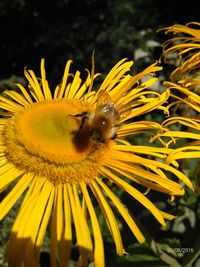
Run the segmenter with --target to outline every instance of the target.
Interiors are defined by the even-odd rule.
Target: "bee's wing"
[[[97,106],[107,105],[112,106],[116,106],[114,101],[113,101],[111,97],[105,90],[102,90],[98,92],[97,97],[97,105],[95,106],[99,107]]]
[[[110,95],[104,90],[103,90],[99,92],[97,96],[97,100],[96,111],[102,110],[103,105],[104,106],[108,106],[110,111],[113,110],[112,112],[116,119],[117,119],[116,123],[117,123],[122,119],[123,119],[129,115],[132,109],[132,107],[130,104],[124,105],[123,104],[117,105],[118,104],[114,102],[116,101],[113,101]],[[111,109],[112,108],[114,109]]]
[[[120,115],[119,118],[119,120],[126,118],[131,112],[132,110],[132,106],[130,105],[119,105],[118,107],[118,111]]]

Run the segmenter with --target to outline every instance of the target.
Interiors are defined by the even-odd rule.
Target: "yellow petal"
[[[140,243],[142,243],[146,240],[145,239],[143,235],[132,218],[131,216],[125,208],[121,202],[114,194],[100,179],[96,179],[96,180],[100,185],[106,193],[110,198],[117,208],[124,219],[135,236]],[[93,184],[95,184],[94,181]]]
[[[12,182],[22,175],[24,172],[24,171],[16,169],[12,166],[11,168],[10,165],[6,164],[5,167],[1,167],[0,172],[1,172],[0,175],[0,190],[4,189],[7,186]]]
[[[10,111],[14,113],[17,112],[23,108],[22,106],[2,96],[0,96],[0,108],[1,108],[5,110]]]
[[[83,258],[83,261],[87,261],[88,257],[91,261],[93,257],[92,252],[93,251],[91,238],[90,235],[87,223],[81,208],[80,201],[79,201],[76,187],[71,188],[71,185],[68,185],[68,190],[71,206],[72,213],[76,230],[77,243],[79,247],[81,254]]]
[[[66,233],[65,233],[67,229],[65,229],[65,223],[69,218],[68,216],[65,220],[65,215],[64,206],[63,208],[64,203],[63,201],[64,197],[63,186],[62,184],[58,186],[57,190],[58,190],[56,203],[55,203],[57,206],[56,213],[57,211],[57,219],[56,223],[57,233],[58,253],[58,258],[59,266],[61,267],[65,267],[67,262],[69,261],[70,252],[71,244],[71,239],[66,239]],[[69,202],[64,205],[70,204],[69,203]],[[69,236],[69,233],[67,233],[67,236]],[[71,228],[70,231],[71,233]],[[68,227],[69,228],[69,224]]]
[[[16,82],[16,86],[18,86],[18,87],[25,98],[28,102],[28,103],[33,104],[33,102],[30,96],[27,92],[26,90],[21,84],[17,83]]]
[[[32,241],[33,244],[35,244],[37,235],[44,215],[45,213],[47,202],[48,204],[49,196],[50,196],[53,189],[54,188],[52,184],[47,181],[46,181],[43,186],[40,193],[39,194],[37,201],[34,206],[29,217],[29,224],[27,224],[25,229],[24,232],[24,236],[25,236],[29,237]]]
[[[67,81],[69,74],[70,65],[72,64],[72,60],[68,60],[65,67],[64,74],[63,76],[61,85],[59,85],[55,91],[54,95],[54,99],[59,98],[57,99],[62,99],[66,90]]]
[[[41,249],[45,234],[46,230],[46,229],[48,225],[52,210],[54,200],[54,196],[55,190],[52,190],[51,192],[47,203],[45,212],[42,220],[41,223],[38,233],[37,239],[35,245],[35,253],[36,261],[39,262],[40,255],[41,251]]]
[[[189,187],[193,190],[193,186],[191,182],[188,178],[188,177],[183,174],[182,172],[167,164],[163,162],[155,161],[157,160],[152,160],[140,157],[136,155],[132,154],[129,153],[129,158],[125,152],[124,155],[121,153],[118,154],[115,150],[115,153],[113,154],[113,158],[120,158],[121,161],[124,161],[130,163],[131,161],[135,164],[139,164],[150,169],[152,165],[154,170],[154,167],[156,167],[160,168],[166,171],[168,171],[172,173],[178,178],[182,181]],[[165,182],[165,180],[162,181]]]
[[[105,197],[102,192],[97,185],[93,182],[92,184],[91,182],[91,187],[96,198],[98,202],[102,212],[105,218],[109,229],[111,233],[115,243],[116,247],[116,251],[118,255],[122,255],[124,254],[124,250],[121,238],[121,236],[117,222],[111,208],[110,207]]]
[[[8,90],[4,91],[4,94],[7,95],[17,102],[21,105],[25,107],[29,106],[30,104],[26,99],[17,92],[15,91]]]
[[[26,174],[18,181],[18,182],[13,188],[1,202],[0,205],[0,220],[7,214],[12,207],[17,201],[29,184],[33,178],[33,174],[30,175]]]
[[[50,246],[50,256],[51,254],[50,261],[50,266],[53,267],[57,267],[57,252],[56,254],[57,248],[57,238],[56,234],[57,224],[57,217],[56,219],[57,211],[57,207],[56,203],[58,191],[55,188],[54,200],[54,204],[55,202],[53,209],[51,225],[51,229]]]
[[[164,226],[166,225],[164,220],[159,211],[153,203],[148,200],[145,196],[133,187],[113,174],[109,171],[105,169],[101,171],[104,175],[106,177],[110,178],[113,182],[124,190],[132,196],[149,210],[160,223],[161,224]]]
[[[78,72],[77,70],[75,74],[72,82],[71,85],[67,98],[70,99],[72,99],[75,95],[79,89],[81,84],[80,74],[79,70]]]
[[[200,135],[198,134],[193,133],[189,132],[173,131],[168,131],[170,132],[166,132],[161,135],[162,136],[172,137],[185,138],[189,138],[193,139],[200,140]]]
[[[123,63],[128,59],[125,58],[121,60],[111,69],[111,70],[106,77],[100,87],[99,90],[105,90],[109,85],[113,79],[120,71],[122,69],[121,75],[122,77],[124,73],[128,70],[129,70],[131,64],[132,66],[133,62],[131,60],[130,63],[127,67],[128,67],[128,69],[124,68],[124,72],[123,70],[124,64],[125,64],[128,65],[126,63]],[[114,84],[113,85],[114,87]]]
[[[160,210],[161,215],[162,213],[163,218],[170,220],[172,220],[176,218],[176,217],[178,217],[173,215]]]
[[[30,91],[33,96],[35,99],[35,100],[39,102],[39,101],[43,101],[44,100],[44,96],[41,89],[40,85],[36,76],[35,77],[35,73],[31,70],[28,70],[28,71],[25,69],[24,73],[26,77],[30,84]]]
[[[102,237],[100,228],[95,212],[94,208],[87,190],[86,185],[82,183],[83,184],[80,184],[82,192],[83,192],[84,198],[86,202],[87,207],[90,215],[92,225],[94,236],[95,249],[94,252],[94,261],[95,267],[103,267],[105,266],[104,257],[104,250]]]
[[[65,262],[68,262],[70,258],[72,242],[72,234],[71,215],[71,211],[69,197],[68,193],[67,186],[68,185],[64,184],[64,189],[63,187],[64,194],[63,192],[64,198],[64,210],[65,228],[64,234],[65,246],[65,260],[66,258]]]

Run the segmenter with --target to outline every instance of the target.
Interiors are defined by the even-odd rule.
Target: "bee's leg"
[[[88,112],[84,112],[80,114],[71,115],[70,113],[71,116],[76,117],[82,117],[79,129],[79,132],[81,130],[85,122],[86,118],[88,118]]]
[[[117,133],[116,133],[109,139],[114,140],[117,138]]]
[[[71,114],[67,114],[74,117],[87,117],[87,113],[89,112],[84,112],[82,113],[73,115]]]
[[[124,123],[118,123],[120,124],[115,124],[113,127],[115,128],[115,132],[111,138],[109,139],[114,140],[117,138],[117,132],[122,125],[124,125]]]
[[[80,124],[79,131],[80,132],[83,127],[84,123],[85,123],[86,117],[83,117]]]
[[[79,132],[81,130],[85,122],[86,118],[88,118],[88,113],[86,112],[81,113],[83,114],[77,114],[74,116],[78,117],[82,117],[81,122],[79,129]]]
[[[82,117],[84,115],[80,114],[74,114],[76,115],[72,115],[70,116],[77,117]]]
[[[119,129],[120,128],[127,123],[123,122],[120,122],[122,123],[115,124],[115,127]]]

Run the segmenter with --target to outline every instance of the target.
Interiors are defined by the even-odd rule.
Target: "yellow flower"
[[[118,187],[122,189],[145,206],[153,215],[161,225],[165,225],[164,219],[173,219],[172,215],[167,214],[158,209],[145,195],[145,191],[153,189],[169,195],[184,195],[184,190],[180,184],[167,178],[167,174],[171,173],[191,188],[191,183],[185,175],[172,166],[165,164],[164,159],[171,149],[132,145],[124,139],[128,135],[162,128],[158,123],[147,121],[134,121],[134,117],[147,113],[157,108],[163,110],[162,105],[169,96],[169,89],[160,94],[146,89],[156,81],[155,77],[150,78],[144,83],[139,82],[143,76],[152,75],[161,68],[154,64],[134,76],[127,74],[134,62],[124,59],[117,63],[109,73],[97,91],[92,90],[93,82],[97,75],[92,75],[88,72],[87,79],[83,83],[78,70],[74,75],[69,72],[72,61],[67,61],[63,77],[61,82],[52,93],[47,82],[43,58],[41,64],[41,77],[37,78],[32,70],[25,70],[25,75],[29,83],[28,88],[24,88],[21,84],[17,84],[19,91],[6,90],[0,98],[0,108],[4,110],[0,122],[1,137],[0,154],[0,192],[6,190],[6,196],[0,204],[0,221],[5,216],[22,195],[23,200],[16,219],[13,226],[6,253],[6,260],[10,266],[39,266],[40,254],[47,226],[50,220],[50,228],[51,242],[50,246],[51,266],[57,266],[57,261],[61,267],[68,265],[72,245],[78,246],[80,254],[77,266],[87,266],[89,261],[93,261],[96,267],[105,266],[102,234],[92,199],[96,199],[116,245],[116,253],[122,256],[125,252],[116,218],[109,204],[110,200],[124,219],[139,242],[144,242],[144,236],[125,207],[111,188]],[[102,105],[112,108],[111,116],[116,115],[117,107],[128,106],[132,109],[118,120],[117,135],[115,141],[110,137],[100,142],[98,138],[93,138],[88,118],[78,114],[84,114],[91,117],[96,113],[99,106],[100,92],[106,92],[109,97],[109,101],[105,99]],[[132,186],[132,182],[143,186],[145,190],[141,192]],[[76,239],[76,243],[71,242]]]
[[[185,25],[181,25],[177,24],[167,27],[163,29],[167,33],[172,33],[176,36],[167,40],[164,44],[163,49],[163,53],[166,60],[167,60],[169,54],[178,53],[180,60],[177,67],[171,74],[170,78],[172,82],[176,82],[178,83],[185,84],[189,86],[195,87],[196,79],[198,80],[196,84],[199,84],[199,77],[200,51],[200,23],[196,22],[192,22]],[[190,79],[190,78],[192,75],[192,85]]]
[[[196,22],[192,22],[185,25],[176,24],[164,29],[166,33],[173,33],[176,37],[171,38],[164,43],[163,56],[167,59],[167,55],[177,52],[181,59],[177,67],[170,76],[170,81],[165,81],[164,83],[170,91],[170,103],[167,108],[169,110],[176,111],[183,116],[175,116],[168,119],[162,124],[163,128],[171,126],[178,123],[187,127],[188,127],[189,131],[175,131],[171,132],[166,130],[163,136],[168,136],[176,138],[189,138],[199,140],[200,120],[199,121],[200,105],[200,98],[197,93],[200,88],[200,80],[199,76],[200,72],[200,23]],[[186,158],[188,154],[184,154],[184,158]],[[195,144],[199,144],[198,140]],[[174,150],[172,154],[176,153]]]
[[[158,134],[156,138],[161,137],[167,137],[172,138],[172,140],[176,142],[182,138],[182,145],[170,152],[166,159],[168,163],[182,159],[200,158],[200,95],[199,97],[200,82],[200,23],[196,22],[193,22],[186,25],[180,25],[176,24],[163,29],[168,33],[173,33],[176,37],[170,38],[164,43],[163,54],[166,60],[172,53],[177,52],[180,59],[176,68],[170,75],[170,81],[165,81],[164,85],[171,91],[169,101],[170,103],[167,108],[173,116],[163,122],[162,126],[164,130],[163,134]],[[197,174],[195,187],[196,187],[200,193],[199,169],[198,165],[196,171]],[[176,131],[174,127],[174,126],[176,126]]]

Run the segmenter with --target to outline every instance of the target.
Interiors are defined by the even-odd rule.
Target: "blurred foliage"
[[[25,84],[23,76],[23,70],[25,66],[32,69],[39,73],[39,66],[41,57],[46,58],[47,77],[52,87],[59,82],[67,59],[73,59],[75,68],[82,71],[86,68],[90,69],[92,51],[95,50],[96,71],[105,74],[119,60],[124,57],[136,61],[135,71],[139,70],[159,59],[162,50],[161,45],[166,38],[163,33],[156,33],[157,29],[176,23],[184,24],[190,21],[198,21],[199,11],[195,1],[190,1],[187,5],[183,5],[181,1],[137,0],[59,0],[55,1],[4,0],[0,2],[0,32],[1,36],[0,49],[0,91],[14,87],[13,83],[18,82]],[[138,244],[128,228],[120,218],[118,218],[126,250],[128,254],[123,257],[116,257],[115,248],[98,206],[96,208],[104,237],[107,267],[161,266],[190,266],[199,267],[200,263],[197,258],[200,246],[199,238],[200,234],[200,197],[195,193],[190,191],[182,198],[170,203],[166,197],[161,194],[149,192],[148,196],[157,206],[170,213],[178,215],[177,219],[169,222],[167,228],[163,229],[144,208],[126,194],[113,188],[137,219],[147,238],[147,242],[142,245]],[[0,224],[0,267],[3,267],[3,255],[13,221],[19,207],[19,202]],[[41,256],[42,266],[48,266],[45,259],[49,256],[47,252],[49,241],[48,231],[45,237],[44,251]],[[156,113],[146,116],[146,120],[162,121],[162,115]],[[178,253],[172,248],[194,248],[194,253]],[[136,144],[144,144],[143,135],[137,135],[132,141]],[[192,177],[190,170],[194,169],[192,160],[186,167],[185,171]],[[75,247],[72,252],[72,260],[76,260],[77,252]],[[166,78],[160,75],[160,80]],[[168,75],[164,71],[162,75]]]
[[[2,0],[0,3],[0,23],[1,27],[0,58],[0,79],[6,79],[14,74],[22,76],[24,67],[27,66],[37,70],[41,57],[46,57],[48,72],[48,79],[56,82],[60,79],[66,60],[70,58],[74,60],[74,65],[80,69],[89,68],[90,64],[92,51],[95,49],[97,70],[104,73],[115,63],[123,57],[133,58],[135,49],[144,47],[148,39],[158,39],[157,29],[175,22],[184,23],[199,17],[198,11],[190,0],[190,5],[185,6],[181,5],[181,11],[180,13],[179,1],[166,1],[164,9],[162,1],[156,0],[127,0],[123,1],[119,0],[65,0],[50,1],[10,0]],[[151,57],[158,59],[160,51],[159,48],[155,56],[153,50]]]

